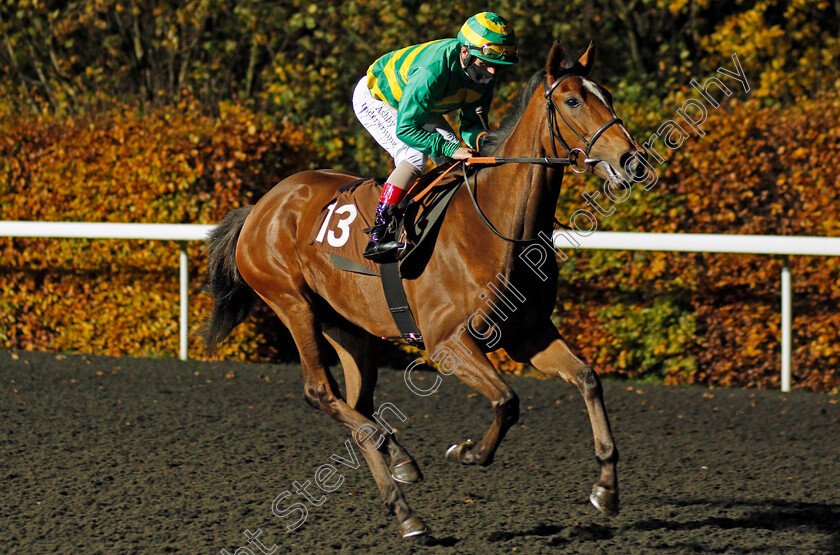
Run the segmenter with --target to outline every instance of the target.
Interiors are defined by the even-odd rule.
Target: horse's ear
[[[566,66],[566,59],[565,54],[559,40],[556,40],[549,53],[546,65],[546,72],[552,82]]]
[[[590,41],[586,51],[584,53],[579,59],[578,61],[583,67],[583,72],[586,76],[590,71],[594,64],[596,56],[596,48],[593,41]]]

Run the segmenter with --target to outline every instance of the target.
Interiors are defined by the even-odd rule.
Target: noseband
[[[582,69],[577,63],[570,71],[560,76],[553,84],[549,84],[547,74],[545,78],[545,92],[547,116],[552,142],[552,149],[555,157],[558,157],[557,142],[567,151],[571,169],[577,173],[583,173],[587,171],[592,163],[596,163],[601,160],[589,157],[591,149],[603,133],[610,127],[616,124],[623,125],[623,121],[617,117],[612,118],[597,130],[592,137],[588,140],[571,125],[553,98],[553,91],[566,79],[573,76],[583,77]],[[585,146],[584,150],[579,147],[571,148],[563,138],[558,129],[557,114],[566,125],[581,141]],[[576,161],[577,157],[581,152],[584,156],[584,162],[585,166],[583,170],[578,171]]]

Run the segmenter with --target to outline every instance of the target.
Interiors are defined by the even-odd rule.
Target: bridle
[[[613,125],[618,124],[623,125],[623,121],[617,117],[613,117],[597,130],[591,139],[587,140],[573,127],[565,117],[553,98],[553,92],[562,81],[573,76],[585,77],[585,72],[580,63],[576,63],[573,67],[567,68],[553,84],[549,85],[548,76],[545,77],[545,92],[547,116],[552,142],[553,157],[536,158],[532,157],[472,157],[466,161],[466,166],[490,166],[511,163],[525,163],[553,167],[560,167],[571,166],[576,173],[583,173],[589,170],[592,163],[600,162],[600,159],[589,157],[590,152],[595,143],[606,130]],[[572,149],[557,130],[557,113],[569,129],[585,144],[585,149],[577,147]],[[576,163],[579,152],[584,155],[585,168],[578,172]],[[557,141],[566,151],[569,156],[562,158],[557,156]],[[479,117],[487,132],[487,125],[477,108]]]
[[[463,175],[471,199],[480,216],[491,231],[499,237],[507,241],[518,244],[531,244],[538,238],[526,239],[517,239],[507,237],[500,233],[488,219],[480,208],[469,180],[468,165],[499,165],[509,163],[526,163],[554,167],[561,167],[570,166],[575,173],[584,173],[588,171],[593,163],[599,163],[600,159],[590,158],[589,154],[595,143],[608,128],[616,124],[623,125],[623,121],[619,117],[614,117],[601,126],[588,140],[570,124],[553,98],[553,93],[560,83],[572,76],[584,77],[583,67],[579,62],[571,67],[566,69],[554,83],[550,85],[547,74],[545,80],[545,91],[547,118],[551,137],[553,157],[535,158],[498,158],[494,157],[476,158],[463,162]],[[575,147],[571,148],[558,131],[557,114],[567,126],[581,141],[586,148]],[[584,170],[577,171],[577,158],[581,153],[584,157]],[[564,158],[558,157],[557,142],[566,150],[568,156]],[[570,229],[561,223],[555,217],[555,224],[566,229]]]
[[[623,125],[623,121],[619,117],[614,117],[601,126],[588,141],[566,118],[562,111],[553,98],[553,91],[566,79],[574,76],[583,77],[582,66],[578,62],[559,77],[553,84],[549,84],[547,74],[545,78],[545,93],[548,124],[552,140],[552,149],[555,157],[557,157],[557,142],[568,152],[569,166],[577,173],[587,172],[593,162],[598,163],[600,159],[590,158],[590,152],[595,143],[606,130],[613,125]],[[579,147],[571,148],[557,129],[557,114],[566,125],[581,141],[585,146],[584,150]],[[583,153],[585,169],[578,171],[576,161],[578,153]]]

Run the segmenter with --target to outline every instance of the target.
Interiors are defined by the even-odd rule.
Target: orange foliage
[[[231,208],[255,201],[277,181],[303,166],[307,145],[302,134],[290,126],[279,125],[240,108],[224,105],[218,118],[203,116],[195,104],[184,104],[142,115],[125,106],[106,115],[74,120],[18,117],[7,122],[0,137],[0,220],[166,223],[215,223]],[[159,241],[133,241],[0,238],[0,348],[77,351],[111,355],[170,356],[178,352],[178,246]],[[223,344],[220,354],[243,358],[277,356],[274,325],[257,328],[259,318],[236,332],[234,339]],[[204,260],[200,244],[191,247],[190,320],[197,325],[210,311],[210,299],[198,295],[203,279]],[[190,349],[193,357],[201,351],[195,336]]]
[[[579,251],[561,269],[559,314],[561,330],[600,373],[661,379],[668,383],[780,387],[780,278],[783,256],[638,252]],[[827,96],[781,107],[761,108],[756,102],[732,103],[711,112],[704,127],[710,135],[685,142],[661,175],[656,191],[646,192],[636,187],[631,200],[617,207],[616,215],[603,223],[601,230],[823,236],[840,237],[840,195],[835,178],[840,172],[840,99]],[[835,392],[840,382],[840,261],[831,257],[790,257],[794,288],[793,309],[793,387]],[[568,197],[561,201],[561,209],[581,200]]]
[[[840,193],[836,181],[840,166],[840,101],[835,97],[800,102],[792,106],[757,109],[752,105],[738,106],[710,117],[709,125],[722,140],[693,143],[670,169],[666,178],[675,184],[676,192],[686,198],[686,211],[682,229],[689,232],[817,236],[840,236]],[[702,270],[693,302],[697,313],[697,338],[703,338],[697,348],[698,373],[690,381],[751,386],[778,387],[780,362],[780,256],[707,255],[696,259]],[[823,391],[840,385],[840,286],[840,265],[834,257],[790,257],[793,280],[794,385]]]
[[[0,219],[185,223],[216,223],[228,209],[257,200],[274,182],[300,168],[312,156],[301,132],[233,106],[223,106],[218,119],[202,116],[194,105],[185,105],[141,115],[127,108],[104,117],[69,120],[18,117],[7,120],[0,138]],[[678,383],[779,387],[780,313],[779,280],[782,257],[645,252],[569,251],[570,260],[562,264],[556,321],[563,335],[600,373]],[[640,186],[599,229],[606,230],[840,236],[839,192],[835,182],[840,170],[840,99],[818,98],[783,107],[760,107],[756,102],[730,103],[709,112],[706,137],[686,141],[660,175],[657,189],[645,193]],[[171,356],[178,351],[177,248],[171,244],[141,241],[0,239],[0,348],[67,350],[117,355]],[[791,257],[794,286],[794,387],[831,391],[840,386],[840,260],[823,257]],[[219,354],[253,361],[295,355],[287,338],[277,339],[278,322],[264,310],[223,343]],[[191,249],[191,320],[195,325],[209,313],[210,299],[198,296],[204,262],[196,244]],[[568,178],[557,210],[562,216],[582,206],[580,180]],[[519,373],[523,369],[499,352],[492,359],[505,372]],[[191,339],[191,357],[199,354],[198,339]]]

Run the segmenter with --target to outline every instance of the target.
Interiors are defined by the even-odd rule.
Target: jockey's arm
[[[434,157],[444,156],[451,157],[461,146],[459,142],[447,141],[441,134],[423,129],[431,112],[431,108],[434,104],[436,91],[441,87],[441,77],[424,68],[418,68],[413,70],[403,90],[398,109],[396,134],[399,139],[409,146]]]
[[[460,112],[460,134],[464,142],[471,148],[478,150],[479,146],[477,143],[478,136],[485,130],[480,118],[476,112],[476,108],[481,108],[486,118],[489,113],[494,91],[494,87],[489,87],[478,101],[465,105]]]

